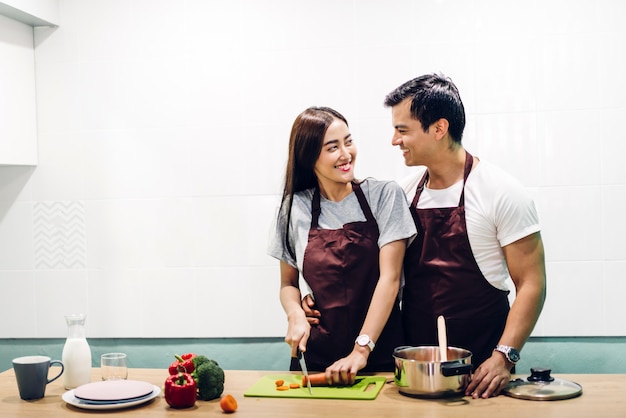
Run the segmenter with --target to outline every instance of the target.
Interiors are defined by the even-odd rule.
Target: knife
[[[307,383],[308,390],[310,395],[312,395],[312,390],[310,381],[308,371],[305,360],[304,355],[298,347],[297,352],[297,358],[298,360],[304,376]]]

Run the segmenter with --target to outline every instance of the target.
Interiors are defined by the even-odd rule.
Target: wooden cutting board
[[[306,386],[282,391],[276,389],[275,380],[284,380],[286,386],[292,383],[302,384],[302,374],[274,374],[264,376],[245,392],[243,396],[252,397],[270,397],[293,398],[313,398],[336,399],[371,400],[375,399],[387,380],[385,376],[357,376],[354,385],[350,386],[320,387],[312,387],[312,396]]]

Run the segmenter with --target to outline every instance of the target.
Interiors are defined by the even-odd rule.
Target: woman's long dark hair
[[[318,187],[318,182],[314,169],[315,164],[321,152],[324,137],[328,128],[336,118],[348,124],[346,118],[335,110],[327,107],[310,107],[297,116],[291,130],[288,155],[282,199],[277,221],[280,226],[282,224],[284,233],[283,238],[285,247],[291,257],[295,259],[295,251],[289,240],[289,229],[293,199],[295,193],[312,188]]]

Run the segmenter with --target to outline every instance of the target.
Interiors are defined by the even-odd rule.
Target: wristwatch
[[[515,364],[521,359],[520,354],[518,350],[512,347],[504,345],[497,345],[494,350],[503,353],[508,361],[513,364]]]
[[[361,334],[363,335],[359,335],[354,342],[360,346],[364,347],[366,346],[370,348],[370,351],[374,351],[375,343],[371,340],[369,336],[365,334]]]

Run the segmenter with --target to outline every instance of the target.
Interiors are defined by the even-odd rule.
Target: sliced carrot
[[[280,379],[275,381],[276,386],[283,386],[284,384],[284,380]]]
[[[321,372],[323,373],[310,374],[308,377],[311,384],[311,386],[329,386],[328,382],[327,382],[325,373]],[[305,376],[303,376],[302,381],[302,387],[307,386],[307,381]]]
[[[281,386],[277,386],[276,389],[282,391],[289,390],[289,386],[283,385],[279,385]]]
[[[290,383],[289,386],[291,389],[296,389],[300,387],[300,384],[296,383]]]

